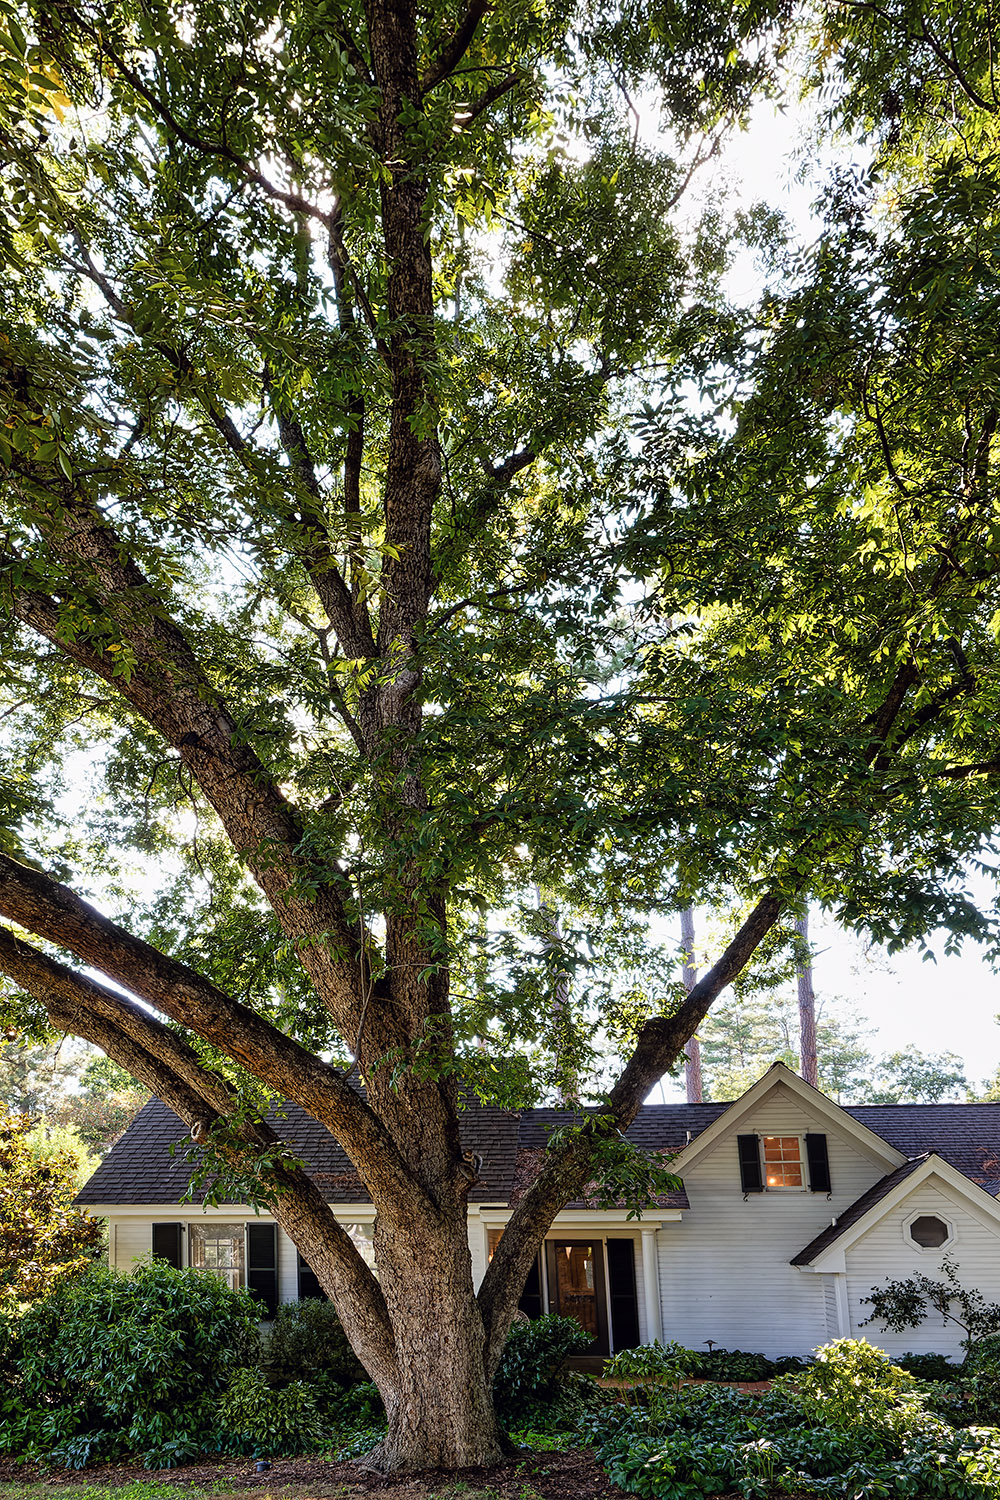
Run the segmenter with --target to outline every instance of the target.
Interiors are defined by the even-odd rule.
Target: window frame
[[[905,1218],[901,1227],[904,1243],[912,1250],[921,1254],[939,1255],[952,1247],[956,1240],[955,1226],[953,1220],[937,1209],[922,1208],[913,1211]],[[946,1238],[939,1244],[934,1246],[922,1246],[912,1237],[911,1230],[913,1224],[920,1218],[935,1218],[945,1225],[947,1232]]]
[[[193,1220],[189,1222],[185,1248],[187,1266],[202,1273],[219,1275],[226,1285],[235,1290],[247,1290],[248,1260],[247,1227],[246,1222],[234,1219],[215,1219],[207,1218],[202,1220]],[[197,1265],[194,1257],[195,1241],[201,1235],[208,1239],[212,1229],[219,1230],[225,1228],[239,1228],[242,1232],[242,1264],[234,1268],[223,1268]],[[234,1288],[229,1278],[230,1270],[238,1270],[241,1276],[240,1285]],[[228,1238],[235,1243],[238,1236],[229,1234]]]
[[[758,1135],[760,1147],[761,1172],[764,1192],[781,1194],[794,1193],[804,1193],[809,1191],[809,1173],[804,1134],[792,1132],[766,1132],[760,1131]],[[800,1180],[799,1184],[769,1184],[766,1153],[766,1142],[768,1140],[796,1140],[798,1144],[798,1160]]]

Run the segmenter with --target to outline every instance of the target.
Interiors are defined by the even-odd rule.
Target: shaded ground
[[[88,1490],[145,1487],[159,1491],[179,1490],[177,1500],[194,1500],[200,1489],[220,1500],[236,1495],[241,1500],[353,1500],[372,1495],[402,1500],[530,1500],[625,1500],[625,1492],[609,1482],[589,1452],[530,1453],[509,1465],[464,1470],[446,1474],[438,1471],[392,1480],[366,1472],[353,1463],[337,1463],[314,1457],[274,1460],[270,1471],[257,1475],[253,1461],[237,1460],[188,1465],[152,1474],[138,1465],[103,1465],[82,1471],[44,1470],[37,1466],[0,1462],[0,1500],[52,1496],[64,1500],[75,1500]]]

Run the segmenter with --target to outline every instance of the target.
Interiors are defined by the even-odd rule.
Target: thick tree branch
[[[124,1067],[174,1108],[171,1095],[183,1100],[185,1112],[197,1112],[198,1107],[224,1117],[234,1105],[231,1092],[222,1078],[206,1070],[192,1047],[138,1004],[47,956],[8,929],[0,925],[0,970],[45,1006],[55,1024],[99,1045]]]
[[[309,872],[296,851],[303,835],[299,815],[271,779],[239,726],[205,675],[177,624],[107,521],[90,505],[67,493],[60,513],[49,518],[47,539],[86,598],[99,603],[107,617],[94,626],[112,626],[113,638],[129,646],[135,661],[129,672],[122,672],[114,654],[104,650],[101,634],[67,627],[61,608],[43,594],[20,588],[13,593],[13,613],[80,664],[112,685],[177,751],[220,818],[234,846],[262,887],[287,935],[302,945],[301,957],[344,1035],[350,1035],[363,998],[360,968],[361,935],[347,922],[334,871],[299,895],[298,884]],[[324,942],[315,941],[318,931],[330,935]]]
[[[292,1160],[280,1160],[281,1140],[265,1121],[231,1120],[236,1101],[226,1082],[203,1066],[193,1048],[133,1002],[46,956],[0,925],[0,969],[45,1005],[54,1026],[90,1041],[147,1086],[182,1119],[199,1142],[211,1135],[214,1150],[238,1171],[257,1173],[267,1206],[296,1244],[306,1249],[312,1269],[336,1303],[349,1336],[376,1379],[391,1379],[395,1372],[393,1336],[384,1300],[374,1276],[308,1176]],[[262,1172],[254,1163],[259,1152],[275,1152],[279,1153]]]
[[[0,853],[0,914],[31,933],[55,943],[222,1050],[268,1086],[295,1102],[328,1128],[343,1147],[377,1201],[377,1192],[413,1191],[408,1172],[386,1130],[370,1108],[340,1074],[250,1008],[231,998],[196,972],[122,929],[70,890],[44,874]],[[377,1177],[369,1183],[374,1163]]]

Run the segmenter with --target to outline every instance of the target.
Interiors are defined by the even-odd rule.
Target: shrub
[[[953,1430],[925,1407],[919,1382],[893,1365],[882,1352],[858,1341],[842,1340],[817,1352],[816,1364],[759,1397],[708,1384],[676,1391],[668,1406],[641,1408],[625,1405],[590,1417],[584,1427],[611,1479],[630,1492],[656,1500],[687,1500],[722,1493],[759,1497],[781,1494],[819,1495],[856,1500],[916,1496],[994,1497],[1000,1488],[1000,1434],[990,1429]]]
[[[629,1382],[619,1393],[619,1399],[629,1405],[648,1406],[653,1420],[672,1406],[674,1396],[680,1391],[683,1378],[695,1369],[699,1356],[673,1340],[663,1345],[657,1339],[651,1344],[621,1351],[605,1363],[604,1378]]]
[[[895,1364],[920,1380],[925,1381],[945,1382],[954,1381],[958,1375],[961,1367],[950,1362],[945,1355],[934,1353],[907,1353],[894,1358]]]
[[[43,1297],[60,1281],[81,1271],[98,1251],[103,1232],[102,1223],[71,1206],[78,1187],[79,1144],[66,1134],[51,1140],[26,1117],[13,1117],[0,1110],[0,1275],[0,1303],[13,1310],[17,1305]]]
[[[990,1335],[1000,1332],[1000,1303],[988,1303],[979,1289],[963,1287],[958,1277],[958,1267],[948,1255],[942,1259],[940,1280],[920,1274],[905,1279],[887,1280],[883,1286],[872,1288],[869,1296],[860,1300],[873,1306],[873,1312],[867,1323],[880,1322],[888,1329],[895,1332],[917,1327],[935,1310],[947,1322],[952,1322],[964,1332],[966,1349]]]
[[[970,1348],[961,1370],[962,1390],[965,1411],[972,1420],[992,1424],[1000,1423],[1000,1335],[993,1334],[982,1338]]]
[[[514,1324],[500,1360],[494,1380],[493,1393],[498,1417],[504,1425],[526,1424],[537,1415],[537,1409],[548,1406],[556,1396],[556,1378],[567,1357],[591,1347],[592,1339],[574,1319],[547,1315],[533,1320],[521,1321]]]
[[[690,1373],[700,1378],[716,1381],[759,1381],[772,1379],[780,1375],[805,1368],[810,1361],[796,1356],[788,1356],[772,1359],[762,1354],[737,1350],[733,1351],[717,1348],[703,1354],[699,1353],[695,1355],[696,1362]]]
[[[981,1338],[971,1346],[961,1367],[963,1375],[972,1375],[982,1370],[1000,1367],[1000,1334],[992,1334]]]
[[[924,1407],[919,1382],[906,1371],[894,1365],[884,1352],[865,1340],[838,1339],[816,1350],[814,1362],[803,1372],[793,1377],[783,1377],[786,1387],[814,1421],[826,1426],[846,1430],[863,1426],[895,1430],[911,1425],[915,1414]]]
[[[27,1310],[17,1325],[8,1354],[8,1385],[0,1410],[0,1452],[47,1458],[70,1467],[137,1451],[150,1467],[169,1467],[217,1443],[215,1412],[217,1398],[237,1369],[256,1362],[258,1304],[248,1293],[231,1291],[219,1278],[194,1270],[177,1270],[160,1261],[138,1265],[130,1276],[96,1265]]]
[[[270,1455],[292,1455],[314,1450],[321,1446],[326,1435],[314,1394],[303,1381],[292,1381],[279,1390],[272,1390],[260,1369],[241,1369],[233,1375],[218,1407],[218,1419],[234,1450],[248,1452],[253,1456]]]
[[[355,1384],[367,1382],[367,1374],[351,1348],[333,1305],[314,1298],[280,1306],[271,1328],[262,1341],[260,1363],[270,1385],[280,1388],[296,1380],[303,1380],[316,1387],[325,1403],[335,1401],[341,1391]]]

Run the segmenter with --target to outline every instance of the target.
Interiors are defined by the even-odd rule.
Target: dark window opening
[[[936,1215],[922,1215],[913,1220],[909,1227],[909,1233],[912,1240],[923,1248],[938,1248],[948,1240],[950,1232],[948,1224]]]

